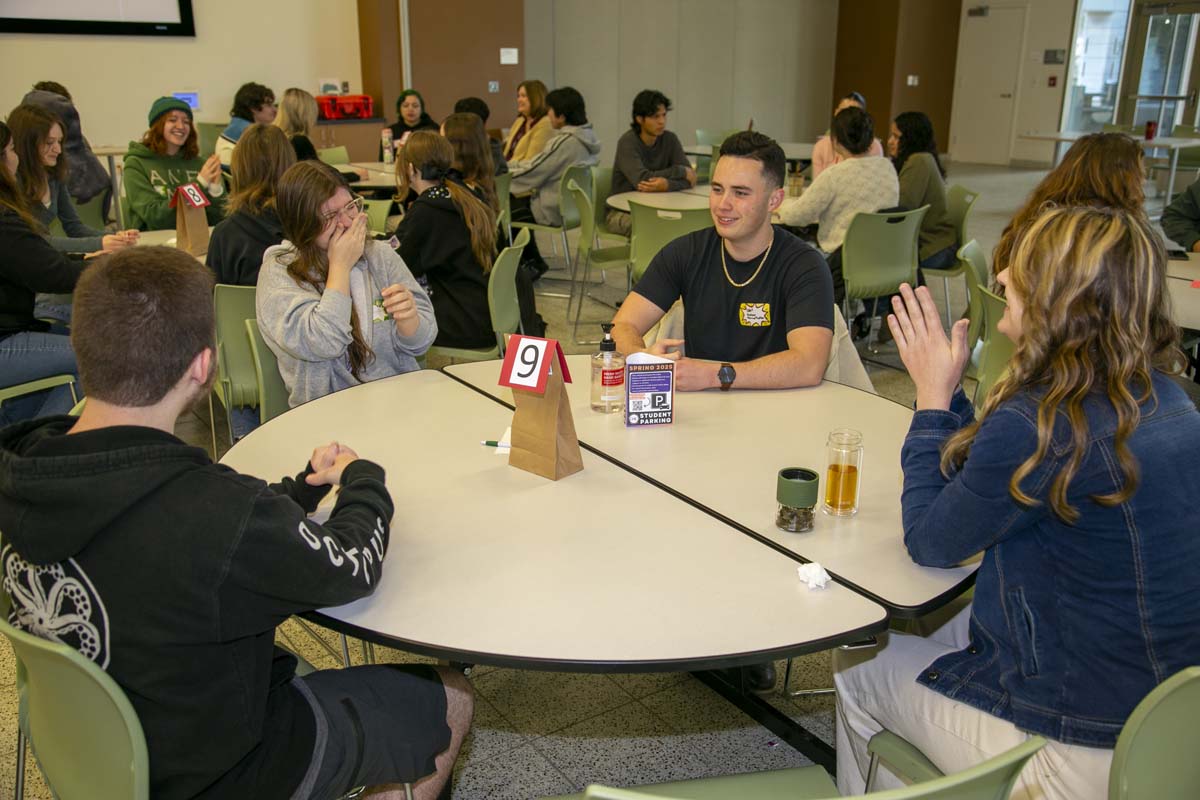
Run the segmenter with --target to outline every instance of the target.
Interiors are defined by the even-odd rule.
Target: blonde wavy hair
[[[302,135],[309,137],[318,120],[319,112],[318,104],[313,96],[305,90],[293,87],[286,90],[281,98],[275,123],[289,138],[296,135]]]
[[[1024,303],[1020,335],[1008,372],[987,395],[975,422],[953,435],[942,449],[941,466],[944,475],[962,467],[981,423],[1005,402],[1026,390],[1038,397],[1036,451],[1017,468],[1008,484],[1011,497],[1029,507],[1038,504],[1020,485],[1048,457],[1056,418],[1062,413],[1071,427],[1071,444],[1065,462],[1054,476],[1049,491],[1049,505],[1054,514],[1067,523],[1076,522],[1080,513],[1068,501],[1068,490],[1086,454],[1090,438],[1084,400],[1101,392],[1116,411],[1115,449],[1122,476],[1121,488],[1111,494],[1092,496],[1094,502],[1110,508],[1130,499],[1139,485],[1139,467],[1127,444],[1140,421],[1140,404],[1153,398],[1152,371],[1177,372],[1184,357],[1179,348],[1179,328],[1172,322],[1165,285],[1166,258],[1163,245],[1143,213],[1111,208],[1049,206],[1016,234],[1009,264],[1008,289]]]

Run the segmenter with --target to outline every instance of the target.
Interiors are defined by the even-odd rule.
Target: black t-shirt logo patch
[[[739,324],[746,327],[769,327],[771,323],[770,303],[740,303],[739,308]]]

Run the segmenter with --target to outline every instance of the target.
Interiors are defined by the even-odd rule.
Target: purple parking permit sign
[[[674,362],[667,359],[659,359],[643,353],[631,356],[626,365],[626,391],[625,424],[629,427],[668,424],[673,423],[673,400]],[[653,361],[642,361],[642,358],[654,358]]]

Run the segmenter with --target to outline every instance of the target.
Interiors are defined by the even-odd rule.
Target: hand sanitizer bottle
[[[604,338],[600,344],[599,351],[591,357],[591,408],[602,413],[615,413],[623,410],[625,398],[624,371],[625,365],[625,357],[616,351],[615,341],[611,337],[612,324],[602,323]]]

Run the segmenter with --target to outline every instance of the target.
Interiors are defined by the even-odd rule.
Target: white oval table
[[[655,209],[677,211],[705,209],[709,208],[708,189],[703,187],[699,193],[694,189],[666,192],[625,192],[610,195],[605,202],[612,209],[628,212],[630,200]]]

